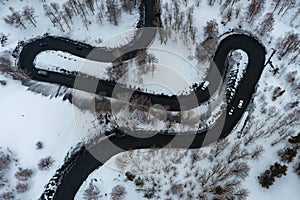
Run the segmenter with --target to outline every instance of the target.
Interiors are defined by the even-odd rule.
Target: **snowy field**
[[[209,185],[216,185],[217,176],[223,173],[224,179],[218,181],[220,187],[227,185],[227,190],[236,194],[235,199],[274,200],[289,199],[300,200],[298,193],[300,185],[300,178],[295,172],[295,168],[299,163],[299,151],[290,163],[282,161],[276,152],[293,146],[287,140],[292,136],[297,135],[299,131],[299,72],[299,47],[283,56],[277,44],[286,38],[288,32],[298,34],[300,25],[299,2],[266,0],[262,10],[256,15],[251,23],[247,17],[248,7],[252,1],[244,0],[237,1],[231,6],[223,6],[226,1],[190,0],[184,1],[179,0],[178,7],[183,16],[181,28],[172,32],[166,44],[161,44],[159,39],[155,40],[148,52],[160,60],[154,69],[140,75],[140,70],[129,74],[119,81],[152,93],[178,94],[189,90],[189,86],[204,80],[206,67],[199,64],[195,55],[197,45],[202,42],[205,35],[204,28],[208,22],[214,19],[218,25],[218,36],[237,27],[258,37],[268,52],[267,59],[273,53],[272,47],[277,50],[272,60],[275,70],[267,64],[258,85],[253,102],[231,135],[225,141],[197,150],[143,150],[126,152],[115,156],[110,161],[90,175],[76,195],[77,200],[83,199],[88,191],[93,191],[101,199],[109,199],[116,185],[123,186],[124,199],[148,199],[144,196],[153,195],[151,199],[203,199],[224,198],[209,190]],[[63,101],[63,94],[55,97],[60,87],[53,85],[36,83],[28,88],[4,73],[0,73],[0,151],[11,158],[6,171],[0,171],[0,196],[10,192],[15,193],[13,199],[38,199],[50,179],[63,163],[65,155],[81,141],[95,132],[97,122],[96,117],[88,111],[82,111],[67,101]],[[45,14],[42,1],[34,4],[28,0],[20,1],[0,1],[0,33],[9,37],[0,48],[0,54],[6,51],[12,52],[20,41],[32,39],[47,33],[56,36],[62,36],[97,46],[107,46],[114,47],[126,44],[132,36],[128,31],[134,30],[139,17],[136,7],[131,13],[122,11],[118,25],[111,24],[105,16],[100,23],[97,14],[103,1],[98,0],[97,13],[86,10],[88,25],[82,20],[84,16],[74,15],[68,27],[60,18],[64,31],[57,22],[55,26]],[[87,63],[92,69],[83,72],[94,76],[93,65],[101,78],[109,79],[108,72],[112,65],[107,63],[98,63],[82,59],[64,52],[46,51],[37,56],[35,63],[39,68],[56,71],[62,69],[73,71],[82,70],[82,65]],[[33,6],[35,13],[35,26],[27,20],[24,27],[17,28],[4,22],[3,18],[11,13],[9,6],[20,12],[25,5]],[[269,189],[261,187],[257,177],[276,162],[287,166],[286,175],[276,179]],[[175,26],[174,1],[168,0],[161,0],[163,26],[173,30]],[[260,36],[261,23],[269,12],[274,12],[273,29]],[[238,78],[242,75],[242,69],[246,68],[247,57],[243,51],[235,51],[243,56],[239,67],[235,65],[232,70],[238,69]],[[15,176],[19,168],[32,170],[32,174],[26,181]],[[188,14],[191,10],[195,37],[194,42],[191,38],[193,34],[184,32],[189,23]],[[39,163],[49,155],[54,162],[40,169]],[[137,66],[134,62],[128,61],[129,72],[134,72]],[[184,126],[173,124],[174,130],[184,130]],[[185,84],[173,81],[176,76],[184,80]],[[178,33],[188,35],[188,39],[177,38]],[[211,115],[217,115],[221,109],[216,106]],[[125,172],[130,172],[135,176],[131,182]],[[55,0],[47,0],[45,4],[50,5]],[[171,66],[174,75],[167,73]],[[199,110],[204,111],[208,108],[204,105]],[[46,96],[29,91],[43,92]],[[210,118],[208,123],[213,123],[214,118]],[[142,128],[153,128],[142,124]],[[237,55],[232,57],[239,60],[241,58]],[[170,21],[168,9],[172,12]],[[26,184],[28,188],[20,193]],[[64,1],[59,3],[62,10]],[[158,128],[164,124],[156,123]],[[217,147],[225,147],[220,151]],[[214,2],[212,6],[207,3]]]

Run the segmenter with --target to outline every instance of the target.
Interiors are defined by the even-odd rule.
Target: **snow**
[[[51,71],[57,71],[66,70],[70,72],[74,71],[83,73],[89,75],[98,77],[102,79],[105,78],[104,73],[110,65],[111,64],[98,62],[82,58],[65,52],[59,51],[43,51],[37,55],[34,61],[34,64],[36,68]]]
[[[22,86],[21,83],[1,74],[0,79],[7,81],[7,86],[0,86],[0,121],[1,135],[0,146],[4,150],[8,148],[12,153],[12,157],[16,159],[8,172],[9,186],[5,188],[0,188],[0,193],[6,190],[13,190],[17,182],[14,175],[18,167],[33,169],[34,174],[30,182],[30,190],[23,194],[19,194],[16,198],[25,199],[37,199],[43,191],[44,187],[55,172],[63,163],[64,157],[71,148],[94,133],[96,124],[94,114],[87,111],[80,110],[66,101],[62,101],[62,96],[54,97],[59,87],[51,84],[35,83],[28,87]],[[254,149],[257,145],[262,145],[266,149],[259,160],[245,159],[250,168],[249,176],[242,182],[240,186],[249,190],[248,199],[262,200],[266,199],[300,199],[297,194],[300,184],[300,179],[293,171],[294,162],[289,164],[287,175],[280,178],[268,190],[261,187],[257,180],[257,176],[279,159],[276,152],[286,146],[286,140],[274,146],[270,144],[280,137],[279,132],[299,131],[299,124],[287,127],[283,126],[276,130],[271,130],[279,124],[281,118],[299,108],[292,109],[288,106],[291,102],[299,100],[299,94],[290,83],[286,81],[287,73],[297,71],[295,84],[299,86],[299,63],[287,64],[291,56],[287,57],[280,61],[275,54],[272,60],[275,66],[280,68],[279,74],[273,75],[271,67],[267,65],[258,84],[252,103],[228,139],[231,143],[238,142],[249,151]],[[17,3],[13,1],[4,1],[5,5],[1,4],[0,8],[1,18],[0,22],[1,32],[9,35],[7,44],[0,48],[0,53],[7,50],[13,50],[19,41],[26,40],[41,36],[46,32],[56,36],[63,36],[97,46],[114,47],[126,44],[132,37],[134,28],[139,17],[137,9],[132,15],[122,12],[122,19],[119,26],[110,25],[107,20],[103,20],[103,25],[97,24],[94,16],[88,15],[92,22],[88,30],[82,25],[79,16],[75,16],[71,29],[64,32],[53,26],[48,18],[43,15],[42,3],[33,3],[29,0],[24,0]],[[135,171],[141,177],[153,176],[162,183],[161,198],[167,198],[165,192],[170,189],[172,173],[165,173],[162,169],[169,166],[177,168],[180,173],[173,181],[181,183],[189,179],[193,184],[198,182],[193,176],[188,179],[183,175],[192,170],[188,167],[191,162],[190,154],[195,152],[202,157],[195,165],[200,166],[201,170],[210,170],[217,161],[224,160],[230,149],[226,148],[223,154],[211,162],[206,158],[215,144],[196,150],[188,150],[171,151],[183,160],[178,163],[173,161],[171,155],[162,153],[164,151],[142,150],[123,153],[115,156],[102,167],[92,173],[79,190],[76,199],[82,199],[82,194],[93,178],[99,180],[95,183],[99,188],[102,194],[108,194],[101,199],[107,199],[114,185],[119,184],[123,185],[127,192],[125,199],[143,199],[143,193],[136,191],[137,187],[132,183],[125,180],[124,171]],[[195,57],[195,45],[192,41],[183,42],[180,36],[172,34],[170,42],[164,45],[156,38],[148,52],[153,54],[158,58],[159,62],[153,74],[151,72],[141,75],[137,73],[137,66],[131,61],[129,77],[124,77],[124,83],[151,93],[180,94],[184,92],[189,92],[189,85],[203,81],[206,71],[205,66],[198,66]],[[246,24],[244,17],[245,8],[250,3],[245,0],[237,1],[236,6],[242,6],[241,16],[236,19],[234,15],[231,21],[225,26],[221,25],[222,18],[218,1],[213,6],[209,6],[206,0],[202,0],[199,7],[195,7],[194,14],[194,26],[197,27],[196,42],[200,42],[203,35],[203,29],[207,21],[214,19],[218,22],[220,34],[233,29],[242,23],[242,29],[256,35],[256,30],[265,13],[273,10],[271,0],[266,1],[265,8],[252,25]],[[73,71],[82,70],[82,65],[87,64],[89,70],[83,72],[92,75],[96,74],[101,77],[108,78],[104,72],[112,65],[105,63],[98,63],[80,58],[63,52],[45,51],[38,55],[35,61],[38,68],[54,71],[62,69]],[[289,23],[299,4],[282,17],[276,13],[274,29],[268,36],[259,37],[270,53],[272,48],[276,48],[276,42],[287,32],[291,31],[299,33],[299,18],[292,23]],[[29,4],[35,8],[37,17],[37,28],[27,23],[27,30],[16,28],[4,23],[2,19],[5,15],[10,14],[8,7],[11,6],[18,10]],[[40,159],[51,155],[55,161],[49,171],[38,171],[37,164]],[[271,132],[256,139],[254,143],[246,147],[243,144],[249,135],[271,131]],[[204,104],[191,111],[193,120],[208,110],[208,105]],[[238,77],[241,78],[242,70],[247,67],[247,57],[244,52],[237,50],[242,55],[239,68]],[[211,103],[216,105],[212,107],[211,116],[216,116],[220,111],[220,106],[215,104],[220,101],[220,97],[214,96]],[[166,125],[160,121],[155,121],[155,125],[142,125],[138,128],[149,129],[162,129]],[[118,158],[125,159],[132,155],[128,165],[124,169],[120,169],[115,163]],[[275,101],[272,101],[273,90],[278,86],[287,91]],[[241,133],[245,120],[249,118],[254,122],[247,134]],[[84,98],[89,99],[95,97],[78,91],[78,104],[82,103]],[[175,123],[172,128],[177,131],[191,129]],[[44,148],[40,150],[35,150],[35,144],[39,141],[44,142]],[[188,9],[181,1],[180,8],[186,14]],[[194,5],[196,1],[187,1],[188,8]],[[206,123],[212,124],[215,118],[210,117]],[[162,6],[166,1],[171,5],[171,0],[162,0]],[[66,88],[61,88],[61,95],[65,92]],[[33,93],[27,89],[38,92],[44,95]],[[120,117],[125,116],[124,112],[120,112]],[[150,160],[143,159],[149,154]],[[103,130],[110,127],[99,126]],[[143,78],[140,82],[136,78]],[[56,1],[50,0],[47,3]]]
[[[16,11],[20,11],[24,6],[29,5],[34,7],[35,11],[36,18],[37,24],[36,22],[37,27],[33,27],[33,25],[28,23],[25,24],[27,29],[23,30],[19,28],[15,28],[5,23],[1,18],[0,22],[1,32],[5,33],[5,34],[9,33],[9,37],[6,46],[12,48],[16,46],[18,41],[31,39],[42,35],[46,33],[57,36],[65,36],[74,40],[85,42],[92,45],[97,46],[107,46],[107,43],[102,45],[99,41],[106,41],[111,38],[118,37],[123,33],[135,29],[139,16],[138,10],[134,10],[132,14],[122,12],[121,20],[118,26],[113,25],[108,22],[106,18],[104,19],[102,25],[97,22],[96,17],[89,13],[88,18],[91,22],[87,30],[83,24],[81,19],[79,15],[73,17],[73,23],[70,31],[65,25],[65,32],[60,31],[59,27],[54,27],[49,18],[44,15],[43,2],[33,3],[29,0],[24,0],[17,3],[13,1],[4,1],[4,5],[0,5],[0,12],[3,17],[12,13],[7,9],[12,6]],[[127,35],[127,37],[123,36],[119,43],[112,42],[111,39],[109,43],[111,47],[119,46],[125,43],[125,42],[132,37]],[[58,2],[53,0],[50,0],[46,2],[48,5],[52,2]],[[59,2],[61,6],[66,0]]]
[[[18,160],[12,168],[8,175],[11,181],[15,182],[13,176],[18,167],[33,169],[34,172],[33,179],[30,183],[30,191],[22,195],[22,199],[37,199],[43,190],[43,188],[50,179],[58,167],[63,164],[64,158],[68,151],[78,143],[81,139],[78,134],[75,122],[73,116],[73,109],[77,109],[69,103],[59,98],[50,99],[46,97],[28,91],[26,87],[21,86],[20,82],[12,80],[8,77],[0,75],[0,79],[7,81],[7,86],[0,86],[0,119],[1,135],[0,146],[4,149],[9,148],[13,153],[13,157]],[[55,161],[52,167],[47,171],[42,171],[38,170],[37,165],[40,159],[49,156],[53,157]],[[36,144],[39,140],[44,144],[44,148],[40,150],[36,150]],[[85,131],[93,125],[88,120],[85,124]],[[90,118],[87,113],[84,118]]]

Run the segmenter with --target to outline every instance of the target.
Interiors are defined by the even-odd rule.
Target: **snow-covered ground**
[[[121,45],[127,42],[132,37],[129,35],[124,35],[124,33],[135,29],[137,23],[139,18],[139,14],[137,9],[133,10],[132,14],[128,14],[127,12],[122,12],[120,21],[118,27],[112,24],[104,17],[102,21],[102,24],[97,21],[97,14],[100,8],[96,8],[97,12],[93,15],[91,12],[87,11],[87,17],[90,22],[87,29],[83,23],[82,18],[78,15],[73,16],[72,23],[70,25],[71,29],[68,29],[66,25],[64,25],[65,31],[61,31],[58,24],[54,27],[49,18],[45,16],[43,6],[45,3],[50,6],[50,3],[59,3],[61,10],[63,3],[67,2],[66,0],[62,1],[48,0],[45,2],[40,1],[36,3],[33,3],[29,0],[24,0],[20,1],[2,1],[0,4],[0,8],[1,18],[11,14],[9,7],[13,7],[17,11],[21,11],[24,6],[32,6],[35,11],[34,15],[36,16],[36,28],[28,22],[25,23],[26,29],[16,28],[11,25],[5,23],[3,19],[0,20],[1,33],[8,34],[8,39],[6,47],[15,48],[18,42],[19,41],[26,40],[40,36],[46,33],[56,36],[64,36],[69,38],[96,46],[102,46],[102,41],[106,41],[117,36],[119,40],[117,44],[111,40],[103,45],[104,46],[109,46],[113,47]],[[103,16],[106,11],[106,7],[104,7]],[[106,3],[103,1],[99,1],[99,3]],[[122,39],[120,41],[120,37],[123,33]],[[64,23],[64,22],[61,18],[61,22]]]
[[[300,199],[298,192],[300,181],[293,168],[299,160],[299,152],[294,161],[288,165],[287,175],[277,179],[270,189],[264,189],[259,185],[257,177],[276,162],[280,162],[276,152],[288,145],[287,139],[299,131],[299,106],[290,107],[299,100],[299,56],[294,63],[289,64],[292,57],[299,52],[295,51],[279,61],[277,53],[272,59],[274,66],[279,68],[278,74],[267,64],[258,84],[253,103],[237,127],[228,138],[229,142],[224,150],[214,158],[210,157],[218,145],[214,144],[198,150],[185,150],[179,151],[166,149],[158,151],[152,150],[132,151],[117,155],[102,167],[89,176],[78,192],[76,199],[83,199],[83,195],[93,179],[98,179],[92,182],[100,191],[101,199],[108,199],[113,187],[118,184],[124,186],[126,190],[125,199],[143,199],[144,191],[150,190],[153,182],[160,186],[160,192],[156,186],[155,198],[188,199],[186,195],[189,191],[194,195],[192,199],[198,199],[197,194],[206,189],[200,186],[199,179],[204,174],[210,173],[213,167],[219,163],[230,169],[234,164],[244,162],[248,164],[250,170],[245,178],[237,178],[240,183],[234,190],[245,188],[249,191],[248,199],[262,200],[269,199]],[[10,155],[14,159],[11,164],[6,174],[8,182],[4,187],[0,187],[0,193],[14,190],[18,182],[14,175],[19,167],[26,168],[33,170],[33,176],[28,181],[30,189],[24,193],[17,194],[14,199],[37,199],[42,192],[44,186],[63,162],[65,154],[81,140],[83,135],[93,134],[95,127],[95,116],[87,111],[82,111],[73,106],[67,101],[63,101],[61,96],[50,98],[28,91],[28,87],[22,86],[20,82],[1,74],[0,80],[7,82],[5,86],[0,84],[0,150]],[[65,36],[72,39],[98,46],[117,46],[124,44],[130,40],[132,34],[123,33],[134,29],[139,18],[138,11],[134,10],[132,14],[123,12],[119,26],[111,25],[105,18],[102,25],[96,22],[96,17],[89,13],[88,19],[92,21],[87,30],[79,16],[74,16],[71,30],[65,27],[65,32],[54,26],[44,14],[42,2],[34,4],[28,0],[21,1],[0,1],[0,32],[9,36],[6,45],[0,47],[0,52],[11,51],[17,46],[18,41],[31,39],[47,33],[57,36]],[[141,75],[142,81],[138,82],[136,76],[126,79],[126,84],[131,84],[154,93],[180,93],[187,90],[192,84],[201,82],[205,76],[205,67],[200,67],[200,73],[195,56],[195,44],[189,40],[184,42],[172,35],[169,44],[160,44],[159,40],[154,41],[148,53],[153,54],[163,66],[171,67],[174,72],[174,76],[166,75],[167,70],[162,70],[158,64],[153,75],[151,72]],[[256,18],[253,24],[248,24],[245,16],[246,10],[250,2],[246,0],[238,1],[234,4],[232,18],[224,27],[221,23],[223,13],[229,12],[227,8],[221,13],[220,1],[216,1],[213,6],[209,6],[206,0],[202,0],[197,7],[197,1],[179,1],[180,9],[184,14],[188,13],[188,9],[194,5],[193,19],[196,29],[196,43],[202,42],[203,34],[203,28],[209,20],[215,19],[218,24],[219,35],[241,25],[242,29],[248,31],[257,36],[257,31],[265,14],[274,10],[274,4],[272,0],[267,0],[264,11]],[[278,8],[274,13],[274,29],[267,35],[259,38],[268,50],[267,59],[271,54],[273,48],[277,49],[276,44],[285,33],[291,31],[299,34],[299,16],[292,22],[292,18],[299,8],[299,2],[282,16],[278,12]],[[48,51],[40,54],[36,59],[36,64],[42,68],[57,70],[57,67],[76,71],[86,62],[105,70],[112,66],[105,63],[93,63],[65,53]],[[33,6],[36,11],[37,27],[33,27],[29,22],[25,23],[27,29],[17,28],[5,23],[2,18],[10,14],[9,7],[13,7],[17,11],[22,9],[25,5]],[[236,143],[240,144],[240,152],[246,151],[250,154],[235,162],[228,164],[226,159],[233,153],[229,152]],[[52,96],[57,92],[58,86],[37,83],[29,87],[33,90]],[[38,169],[39,160],[50,155],[55,160],[49,170],[43,171]],[[125,171],[129,171],[144,180],[144,186],[137,186],[126,178]],[[182,191],[182,195],[170,193],[170,187],[175,184],[189,185]],[[264,151],[258,160],[252,160],[254,148],[263,146]],[[282,95],[272,100],[276,86],[285,91]],[[164,7],[165,3],[173,4],[171,0],[162,0],[163,21],[166,14]],[[176,74],[188,83],[182,84],[173,81]],[[293,123],[289,123],[293,113],[298,115],[298,119]],[[44,147],[40,149],[35,149],[38,141],[42,142]],[[168,85],[164,83],[157,86],[157,80],[168,81]],[[253,135],[257,138],[251,143],[245,144]],[[206,192],[208,199],[212,199],[212,192]],[[240,6],[241,11],[237,19],[235,15]],[[173,126],[183,131],[183,127],[178,124]],[[220,110],[216,108],[211,115],[216,115]],[[133,63],[129,64],[132,70],[137,66]],[[244,60],[241,60],[242,68],[246,67]],[[244,120],[248,121],[243,130]],[[247,56],[240,52],[246,61]],[[104,79],[108,74],[101,73]],[[56,1],[48,0],[48,4]],[[238,77],[243,71],[239,70]],[[192,159],[196,154],[197,160]],[[206,110],[205,106],[199,110]],[[214,176],[208,180],[213,181]],[[100,43],[100,39],[105,42]]]
[[[4,86],[0,86],[0,109],[1,107],[0,118],[1,136],[0,145],[3,151],[12,151],[12,157],[15,161],[11,165],[10,169],[6,175],[10,182],[4,188],[0,188],[1,194],[5,191],[11,191],[15,188],[17,181],[14,177],[14,173],[17,171],[18,167],[27,168],[33,170],[33,175],[29,183],[30,191],[16,196],[15,199],[36,199],[40,196],[41,192],[59,166],[61,166],[68,151],[81,141],[73,116],[73,107],[68,101],[62,101],[62,97],[50,99],[41,95],[28,91],[26,87],[22,86],[20,82],[11,80],[11,78],[1,74],[0,78],[8,83]],[[41,159],[50,156],[54,159],[53,167],[52,165],[49,170],[43,171],[38,169],[38,164]],[[88,113],[84,115],[91,120],[86,122],[85,127],[85,131],[92,127],[92,116]],[[36,143],[40,141],[44,144],[42,149],[36,149]]]

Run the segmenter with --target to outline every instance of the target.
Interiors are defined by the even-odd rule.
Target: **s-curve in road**
[[[210,130],[200,131],[195,134],[183,133],[179,134],[167,132],[157,134],[146,138],[135,137],[127,134],[117,129],[107,134],[113,134],[108,138],[103,140],[97,144],[82,150],[75,162],[71,162],[66,171],[58,178],[59,185],[53,193],[53,199],[59,200],[64,199],[69,200],[73,199],[81,185],[86,179],[88,175],[108,160],[113,156],[123,151],[135,149],[142,149],[154,147],[160,148],[168,145],[174,148],[187,148],[191,149],[200,148],[205,145],[209,144],[227,136],[230,133],[241,117],[250,101],[258,81],[264,68],[265,58],[265,49],[255,38],[241,34],[235,34],[227,37],[221,41],[213,59],[217,67],[211,69],[207,77],[216,88],[220,81],[214,79],[214,70],[218,70],[222,73],[226,72],[225,66],[226,60],[231,51],[239,49],[245,51],[248,55],[248,67],[246,73],[237,89],[235,97],[232,102],[228,105],[228,109],[233,107],[237,107],[240,100],[244,100],[244,106],[240,109],[236,109],[231,116],[225,111]],[[43,200],[49,194],[49,191],[45,191],[42,197]],[[113,133],[124,136],[120,137],[116,137]],[[101,158],[101,162],[94,157]],[[147,131],[141,134],[147,135]]]

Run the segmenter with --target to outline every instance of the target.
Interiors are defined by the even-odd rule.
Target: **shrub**
[[[143,187],[144,186],[144,182],[143,179],[142,179],[139,177],[134,180],[135,185],[139,187]]]
[[[11,157],[7,154],[6,154],[1,151],[0,152],[0,171],[4,170],[10,165],[11,161]]]
[[[27,191],[28,191],[29,187],[28,183],[19,183],[16,185],[16,189],[17,193],[23,193]]]
[[[300,177],[300,162],[296,165],[295,170],[295,171]]]
[[[280,158],[280,159],[282,162],[291,163],[296,156],[297,154],[297,149],[293,148],[287,148],[283,149],[277,152],[277,153]]]
[[[135,175],[130,172],[126,172],[125,174],[126,176],[129,181],[133,181],[135,177]]]
[[[99,199],[100,195],[99,197],[100,192],[98,188],[94,185],[93,185],[92,181],[91,181],[88,188],[85,190],[83,195],[84,197],[84,199],[89,200],[95,200]]]
[[[15,199],[15,194],[12,192],[5,192],[1,194],[0,195],[0,199],[3,200],[11,200]]]
[[[286,175],[287,167],[286,165],[282,165],[276,162],[274,165],[270,166],[270,168],[271,169],[267,170],[259,176],[258,177],[259,182],[261,185],[263,187],[268,189],[275,181],[275,177],[279,178],[283,175]]]
[[[267,170],[259,176],[258,177],[259,182],[261,185],[263,187],[268,189],[272,184],[273,186],[273,184],[275,180],[270,171],[268,170]]]
[[[293,136],[288,140],[290,142],[288,143],[295,144],[300,144],[300,132],[297,134],[299,135]]]
[[[120,185],[116,185],[112,190],[111,195],[111,199],[114,200],[120,200],[124,198],[127,193],[125,187],[124,187]]]
[[[43,144],[41,141],[38,141],[36,144],[36,149],[42,149],[44,145]]]
[[[171,193],[174,194],[178,195],[182,193],[183,191],[183,185],[181,184],[175,184],[171,186]]]
[[[38,166],[39,170],[46,170],[51,169],[49,168],[53,165],[54,161],[52,158],[53,157],[48,156],[48,157],[41,159],[39,163],[38,162]]]
[[[4,86],[8,83],[6,81],[2,80],[0,80],[0,85]]]
[[[18,180],[22,181],[26,181],[32,176],[33,172],[33,171],[29,169],[25,169],[19,168],[17,172],[16,171],[15,176]]]

